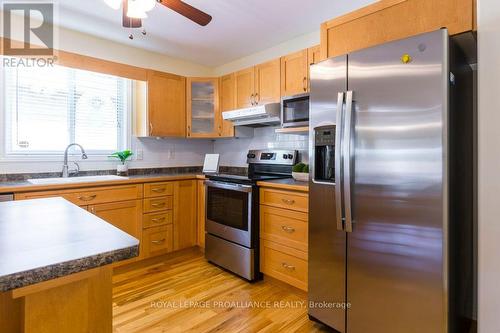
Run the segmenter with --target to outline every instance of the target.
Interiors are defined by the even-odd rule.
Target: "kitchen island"
[[[12,202],[0,203],[0,332],[111,332],[112,326],[111,278],[112,272],[110,264],[138,256],[140,241],[73,204],[61,198],[49,198]]]

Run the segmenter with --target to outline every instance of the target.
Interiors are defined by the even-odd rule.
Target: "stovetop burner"
[[[246,176],[226,174],[214,174],[210,175],[206,175],[208,179],[216,181],[236,183],[245,184],[253,184],[259,181],[290,178],[292,177],[291,175],[281,174],[257,174],[250,176]]]
[[[247,184],[253,185],[258,181],[262,181],[276,179],[292,178],[292,166],[296,163],[298,155],[297,151],[291,150],[250,150],[247,155],[248,171],[248,175],[246,176],[226,174],[215,174],[207,175],[207,178],[213,181],[228,182],[232,183]]]

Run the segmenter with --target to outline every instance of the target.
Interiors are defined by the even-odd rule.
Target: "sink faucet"
[[[80,149],[82,153],[82,159],[87,159],[88,157],[83,147],[77,143],[73,143],[68,145],[65,151],[64,156],[64,161],[62,173],[62,178],[66,178],[70,176],[70,174],[78,174],[79,170],[79,166],[76,162],[72,162],[76,165],[76,169],[70,170],[69,171],[68,162],[68,153],[69,149],[73,146],[78,146]]]

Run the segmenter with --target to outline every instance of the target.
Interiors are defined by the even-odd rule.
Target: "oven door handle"
[[[205,183],[206,186],[216,188],[229,190],[241,192],[250,193],[252,192],[252,186],[249,185],[235,184],[225,182],[221,182],[206,180]]]

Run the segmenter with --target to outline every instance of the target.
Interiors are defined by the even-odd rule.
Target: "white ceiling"
[[[87,0],[83,1],[67,0],[59,0],[59,26],[144,49],[191,61],[203,65],[215,67],[268,48],[307,33],[317,31],[322,22],[374,2],[374,0],[202,0],[183,0],[191,5],[212,15],[213,19],[208,26],[202,27],[188,20],[182,16],[160,5],[156,5],[144,22],[148,35],[143,37],[139,31],[135,31],[135,39],[131,41],[128,37],[129,31],[121,27],[121,11],[114,11],[105,4],[103,0]]]

